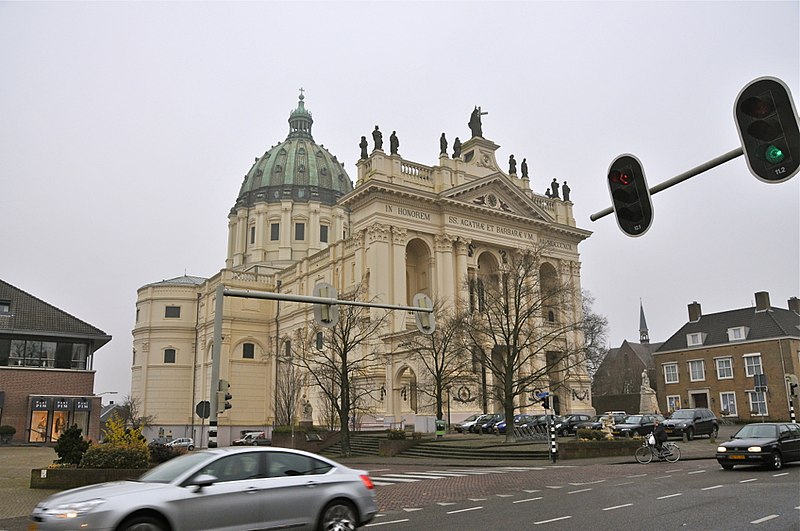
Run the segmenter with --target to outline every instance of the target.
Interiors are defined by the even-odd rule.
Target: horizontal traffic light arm
[[[724,163],[743,155],[743,147],[738,148],[689,170],[668,180],[653,186],[649,189],[651,196],[657,193],[680,183]],[[596,221],[614,212],[613,207],[609,207],[590,216],[590,221]]]
[[[298,302],[335,305],[344,305],[366,307],[408,311],[434,313],[434,308],[394,305],[335,299],[329,298],[256,291],[244,290],[223,289],[224,295],[229,296]]]

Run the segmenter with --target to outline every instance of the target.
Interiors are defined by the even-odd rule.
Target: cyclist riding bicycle
[[[654,429],[653,434],[655,441],[655,447],[658,453],[660,454],[664,452],[663,443],[667,441],[668,437],[665,428],[659,420],[656,420]]]

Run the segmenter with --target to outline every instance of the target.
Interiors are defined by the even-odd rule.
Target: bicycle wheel
[[[680,459],[681,455],[680,449],[675,443],[671,443],[667,446],[670,452],[669,454],[665,456],[666,461],[672,463],[676,462]]]
[[[641,464],[646,464],[650,463],[653,457],[653,454],[650,448],[645,446],[642,446],[636,450],[635,455],[636,460]]]

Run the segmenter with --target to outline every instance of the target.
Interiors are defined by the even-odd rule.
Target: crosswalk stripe
[[[375,478],[370,478],[374,481],[376,479],[379,481],[385,481],[405,483],[406,482],[417,482],[421,480],[419,479],[410,478],[388,477],[380,476]]]
[[[427,479],[445,479],[440,476],[416,475],[418,474],[385,474],[382,478],[389,479],[396,477],[399,478],[406,478]]]

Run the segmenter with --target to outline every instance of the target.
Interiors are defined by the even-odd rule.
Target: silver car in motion
[[[38,504],[30,515],[29,530],[59,530],[74,529],[136,531],[163,530],[234,530],[279,528],[333,530],[350,530],[370,522],[378,511],[374,486],[366,471],[353,469],[312,453],[277,447],[231,447],[202,450],[172,459],[152,469],[135,481],[110,482],[73,489],[52,495]]]

